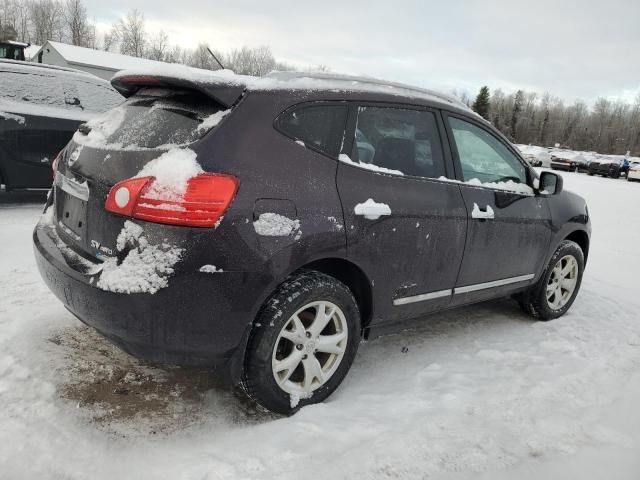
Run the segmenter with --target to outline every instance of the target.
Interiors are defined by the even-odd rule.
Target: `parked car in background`
[[[593,159],[593,158],[586,155],[578,154],[573,159],[573,161],[576,165],[576,171],[579,172],[587,173],[589,165]]]
[[[547,148],[531,145],[523,145],[515,145],[518,149],[527,162],[532,166],[537,167],[542,167],[549,168],[551,165],[551,157]]]
[[[80,124],[121,103],[125,99],[107,82],[85,72],[58,67],[7,60],[0,60],[0,184],[4,184],[7,190],[32,188],[37,189],[51,188],[52,179],[51,163],[57,154],[69,141]]]
[[[573,171],[577,171],[578,167],[578,162],[574,160],[575,155],[569,156],[557,151],[551,153],[551,162],[550,166],[552,170]]]
[[[538,175],[501,133],[455,98],[418,88],[357,77],[284,73],[255,78],[173,67],[162,71],[120,72],[111,83],[129,99],[124,104],[83,126],[56,161],[56,183],[33,237],[36,260],[44,281],[72,313],[132,354],[152,361],[215,366],[264,408],[289,414],[302,406],[323,401],[339,386],[350,368],[362,336],[429,313],[499,297],[513,296],[532,317],[549,321],[567,312],[577,295],[588,254],[591,228],[585,199],[563,189],[562,177],[548,170]]]
[[[619,178],[621,174],[621,166],[619,160],[611,159],[601,158],[590,163],[588,169],[588,175],[601,175],[605,177]]]
[[[640,181],[640,162],[636,162],[632,161],[631,163],[630,161],[629,169],[627,173],[627,180],[630,181]]]

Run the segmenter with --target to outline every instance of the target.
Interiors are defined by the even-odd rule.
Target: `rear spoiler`
[[[126,74],[123,75],[116,75],[111,81],[112,86],[125,97],[129,97],[135,94],[139,89],[147,87],[184,89],[197,91],[214,100],[226,108],[231,107],[242,95],[247,86],[237,83],[226,82],[222,79],[214,81],[208,81],[204,82],[195,80],[162,75],[152,75]]]

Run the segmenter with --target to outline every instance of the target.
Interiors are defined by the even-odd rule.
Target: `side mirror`
[[[540,175],[540,193],[546,193],[544,194],[554,195],[559,194],[563,189],[563,177],[553,172],[547,171],[543,171]]]

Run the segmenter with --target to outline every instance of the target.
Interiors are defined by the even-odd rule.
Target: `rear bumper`
[[[203,273],[198,271],[177,273],[169,281],[169,285],[154,294],[143,293],[127,294],[104,291],[94,286],[96,278],[74,269],[58,247],[60,241],[53,227],[39,224],[34,231],[33,237],[35,258],[41,275],[47,285],[68,310],[83,322],[92,327],[130,354],[148,361],[174,364],[210,366],[223,369],[228,375],[233,363],[242,362],[246,340],[253,317],[258,307],[252,304],[258,301],[254,276],[243,272]]]
[[[630,170],[627,173],[627,177],[630,179],[636,180],[640,180],[640,171],[636,171]]]

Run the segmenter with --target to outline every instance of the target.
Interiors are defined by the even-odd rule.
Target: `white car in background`
[[[640,162],[632,162],[634,161],[630,162],[629,169],[627,173],[627,181],[640,181]]]

